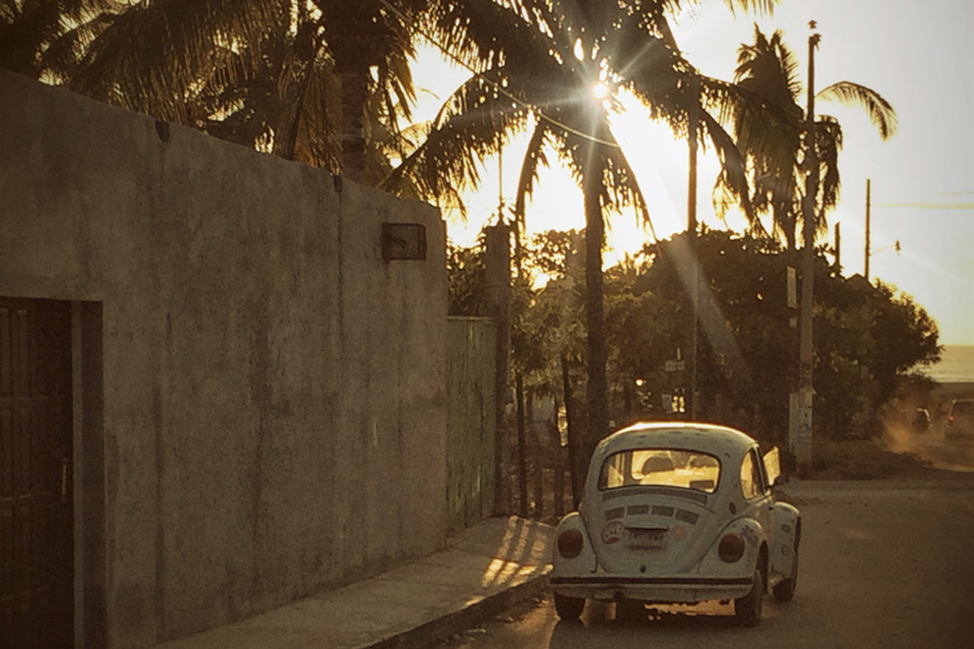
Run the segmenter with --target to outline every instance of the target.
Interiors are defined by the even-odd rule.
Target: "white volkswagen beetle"
[[[638,423],[604,438],[593,454],[579,511],[568,514],[559,523],[550,581],[559,618],[578,619],[587,599],[628,603],[695,603],[707,600],[733,600],[736,619],[751,627],[761,620],[763,597],[769,588],[778,600],[791,601],[797,582],[801,520],[797,507],[776,501],[771,488],[779,474],[777,448],[762,458],[755,440],[740,431],[721,426],[679,422]]]

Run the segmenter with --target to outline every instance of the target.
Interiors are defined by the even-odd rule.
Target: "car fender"
[[[712,545],[700,563],[700,574],[710,576],[751,576],[756,568],[760,554],[761,547],[767,545],[766,535],[761,525],[757,520],[745,517],[733,520],[724,527],[715,537]],[[721,559],[719,555],[719,548],[722,537],[732,533],[736,533],[744,539],[745,545],[745,551],[741,559],[735,562],[729,563]]]
[[[773,520],[774,529],[773,542],[769,556],[769,570],[771,578],[776,581],[784,578],[790,574],[798,545],[800,541],[800,516],[797,508],[787,503],[779,502],[774,505]]]
[[[552,553],[552,576],[563,576],[586,575],[596,572],[597,562],[593,544],[583,518],[579,512],[572,512],[562,518],[556,529]],[[559,538],[565,531],[574,529],[582,533],[583,545],[581,552],[575,558],[565,558],[559,550]]]

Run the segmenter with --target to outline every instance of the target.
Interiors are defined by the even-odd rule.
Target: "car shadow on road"
[[[554,628],[548,649],[577,649],[590,646],[589,640],[596,636],[607,646],[612,645],[612,635],[629,636],[633,631],[650,633],[658,635],[708,636],[745,633],[753,630],[741,626],[734,615],[732,604],[706,603],[693,607],[666,606],[662,607],[648,606],[644,608],[633,607],[623,608],[615,604],[588,601],[581,621],[559,621]],[[766,605],[764,626],[774,617],[773,607]]]

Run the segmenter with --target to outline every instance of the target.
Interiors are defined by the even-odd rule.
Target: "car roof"
[[[639,422],[613,433],[599,444],[602,454],[609,454],[631,448],[669,448],[701,451],[724,457],[742,456],[748,449],[756,444],[755,440],[747,434],[729,427],[705,423],[674,421],[667,422]]]

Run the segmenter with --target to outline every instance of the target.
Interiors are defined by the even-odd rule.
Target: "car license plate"
[[[628,546],[636,548],[655,548],[662,547],[664,542],[667,529],[633,529],[629,528],[629,541]]]

